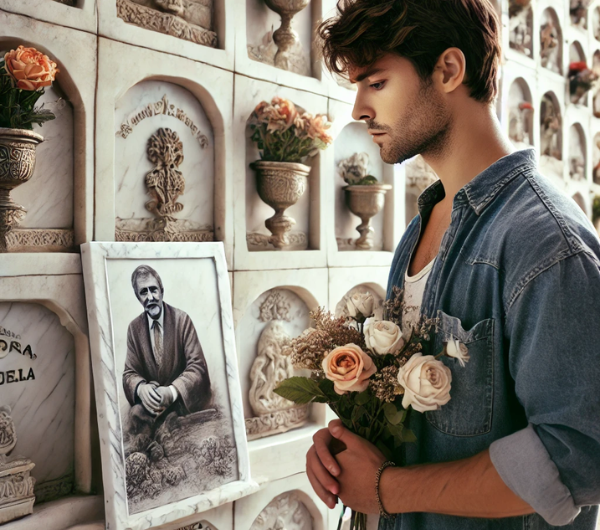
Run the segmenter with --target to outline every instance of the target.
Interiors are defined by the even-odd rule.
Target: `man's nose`
[[[363,99],[359,94],[355,101],[354,108],[353,106],[352,116],[354,120],[369,120],[374,119],[374,112],[367,106],[363,103]]]

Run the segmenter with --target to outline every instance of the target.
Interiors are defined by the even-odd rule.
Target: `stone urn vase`
[[[299,40],[296,32],[292,29],[291,24],[293,17],[310,3],[310,0],[264,0],[269,8],[280,15],[282,23],[280,27],[273,34],[273,42],[277,45],[278,49],[274,59],[275,66],[286,70],[290,70],[290,51]]]
[[[44,140],[42,136],[30,130],[4,128],[0,128],[0,252],[7,252],[7,235],[10,230],[18,226],[26,214],[25,208],[14,202],[10,196],[11,190],[29,180],[33,174],[36,158],[36,146]]]
[[[371,219],[382,210],[385,202],[385,194],[392,189],[392,185],[380,184],[373,184],[369,185],[350,185],[344,187],[347,205],[351,212],[360,218],[362,222],[356,228],[361,235],[355,242],[356,249],[363,250],[371,250],[373,246],[372,237],[374,230],[371,224]]]
[[[265,225],[272,235],[268,241],[279,251],[290,244],[288,235],[295,223],[294,219],[284,214],[285,210],[296,203],[304,193],[307,187],[310,167],[300,163],[290,162],[256,161],[250,166],[256,172],[257,182],[257,190],[261,200],[270,206],[275,210],[275,215],[265,221]]]

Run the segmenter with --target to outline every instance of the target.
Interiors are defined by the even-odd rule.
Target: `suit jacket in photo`
[[[145,312],[133,320],[129,325],[127,337],[127,353],[123,378],[124,391],[127,399],[132,406],[138,402],[136,391],[138,384],[154,381],[163,386],[174,385],[184,405],[189,413],[196,412],[204,409],[210,400],[211,392],[209,375],[203,351],[193,324],[189,316],[184,312],[163,302],[164,319],[163,340],[163,355],[161,365],[157,365],[152,348],[148,318]]]

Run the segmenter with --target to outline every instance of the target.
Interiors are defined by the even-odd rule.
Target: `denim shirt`
[[[502,157],[463,187],[454,198],[450,225],[445,234],[425,288],[421,310],[424,315],[439,318],[438,325],[424,353],[437,354],[451,335],[467,345],[471,359],[463,369],[455,358],[441,357],[452,373],[451,401],[437,411],[422,413],[411,411],[410,422],[418,441],[405,447],[405,464],[452,461],[469,457],[489,448],[493,464],[506,484],[537,511],[531,515],[498,519],[467,518],[426,513],[401,514],[380,522],[380,530],[469,530],[473,529],[540,530],[564,525],[577,530],[594,530],[600,498],[600,242],[592,224],[574,201],[560,192],[537,170],[533,148]],[[419,215],[411,221],[398,246],[389,277],[388,298],[394,285],[402,288],[406,269],[433,206],[446,195],[440,180],[426,189],[418,199]]]

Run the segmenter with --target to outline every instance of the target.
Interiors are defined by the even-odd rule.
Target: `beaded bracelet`
[[[384,508],[381,501],[379,489],[380,483],[380,479],[383,472],[386,468],[391,466],[395,466],[395,463],[391,461],[385,461],[379,468],[376,473],[376,479],[375,477],[376,485],[375,489],[380,515],[381,517],[388,518],[393,517],[393,515],[387,512]]]

